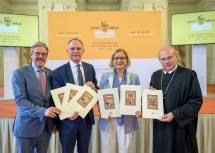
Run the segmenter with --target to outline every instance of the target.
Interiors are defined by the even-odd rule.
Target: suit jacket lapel
[[[128,71],[127,73],[127,77],[126,84],[129,85],[131,81],[131,75]]]
[[[88,78],[88,69],[85,63],[83,61],[82,64],[84,72],[84,76],[82,76],[86,78],[82,78],[85,80],[85,84],[89,79]]]
[[[52,89],[51,84],[50,75],[48,71],[47,72],[46,68],[44,68],[46,79],[46,91],[49,91]],[[49,94],[51,93],[47,92],[46,93],[45,97],[49,96]]]
[[[68,80],[69,83],[75,84],[74,77],[73,79],[73,75],[70,65],[69,61],[66,66],[66,75],[67,79],[65,80]]]
[[[84,72],[84,76],[82,76],[86,78],[84,78],[85,82],[85,83],[91,80],[91,79],[88,77],[93,75],[92,74],[90,71],[89,66],[87,66],[83,61],[82,64]]]
[[[113,84],[113,73],[110,73],[110,75],[108,79],[109,81],[110,88],[112,88]]]

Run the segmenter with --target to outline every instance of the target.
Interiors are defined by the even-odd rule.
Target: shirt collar
[[[70,64],[71,68],[77,67],[75,66],[78,65],[78,64],[74,62],[71,60],[70,59]],[[82,65],[82,64],[81,60],[79,64]]]
[[[33,62],[32,64],[33,69],[35,72],[39,72],[38,71],[40,68],[38,68]],[[44,67],[41,68],[42,70],[44,73]]]

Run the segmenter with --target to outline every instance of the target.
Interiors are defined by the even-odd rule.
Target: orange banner
[[[117,48],[123,48],[128,51],[129,56],[134,59],[149,58],[157,58],[158,51],[161,47],[161,40],[162,36],[161,31],[161,15],[160,11],[129,12],[125,12],[119,11],[121,12],[49,12],[48,17],[48,44],[50,49],[49,56],[49,60],[61,60],[68,59],[68,56],[66,52],[66,45],[68,41],[72,38],[76,37],[82,40],[86,51],[83,57],[85,59],[109,59],[112,52]]]

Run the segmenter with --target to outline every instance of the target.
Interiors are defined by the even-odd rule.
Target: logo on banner
[[[104,33],[108,31],[109,27],[109,26],[106,21],[102,22],[101,23],[101,29]]]
[[[105,21],[101,21],[100,24],[101,22],[100,26],[95,26],[91,27],[91,30],[94,30],[95,34],[95,38],[115,38],[116,29],[117,30],[120,28],[117,26],[112,26],[108,23]]]
[[[197,20],[198,24],[203,25],[205,22],[205,18],[201,15],[199,16],[198,16]]]
[[[13,21],[10,17],[5,16],[3,20],[0,20],[0,32],[18,32],[18,26],[23,24],[20,22]]]
[[[215,22],[215,18],[213,17],[214,18],[209,18],[202,15],[202,14],[198,16],[197,17],[197,18],[192,20],[188,20],[188,24],[197,24],[201,25],[209,23]]]
[[[4,24],[8,27],[12,25],[12,20],[8,17],[4,17]]]
[[[5,20],[0,20],[0,24],[3,25],[7,26],[5,27],[9,27],[13,25],[14,25],[18,26],[16,25],[21,25],[21,22],[14,21],[9,17],[5,16],[4,19]]]
[[[191,24],[191,28],[193,31],[196,30],[211,30],[212,26],[212,22],[215,22],[215,18],[213,17],[214,18],[210,18],[203,16],[202,14],[198,16],[196,17],[198,18],[191,20],[190,21],[189,19],[188,24]]]

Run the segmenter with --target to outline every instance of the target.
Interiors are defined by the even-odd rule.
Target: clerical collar
[[[176,70],[178,66],[177,64],[174,69],[168,72],[167,72],[163,70],[164,74],[169,73],[170,74]]]

